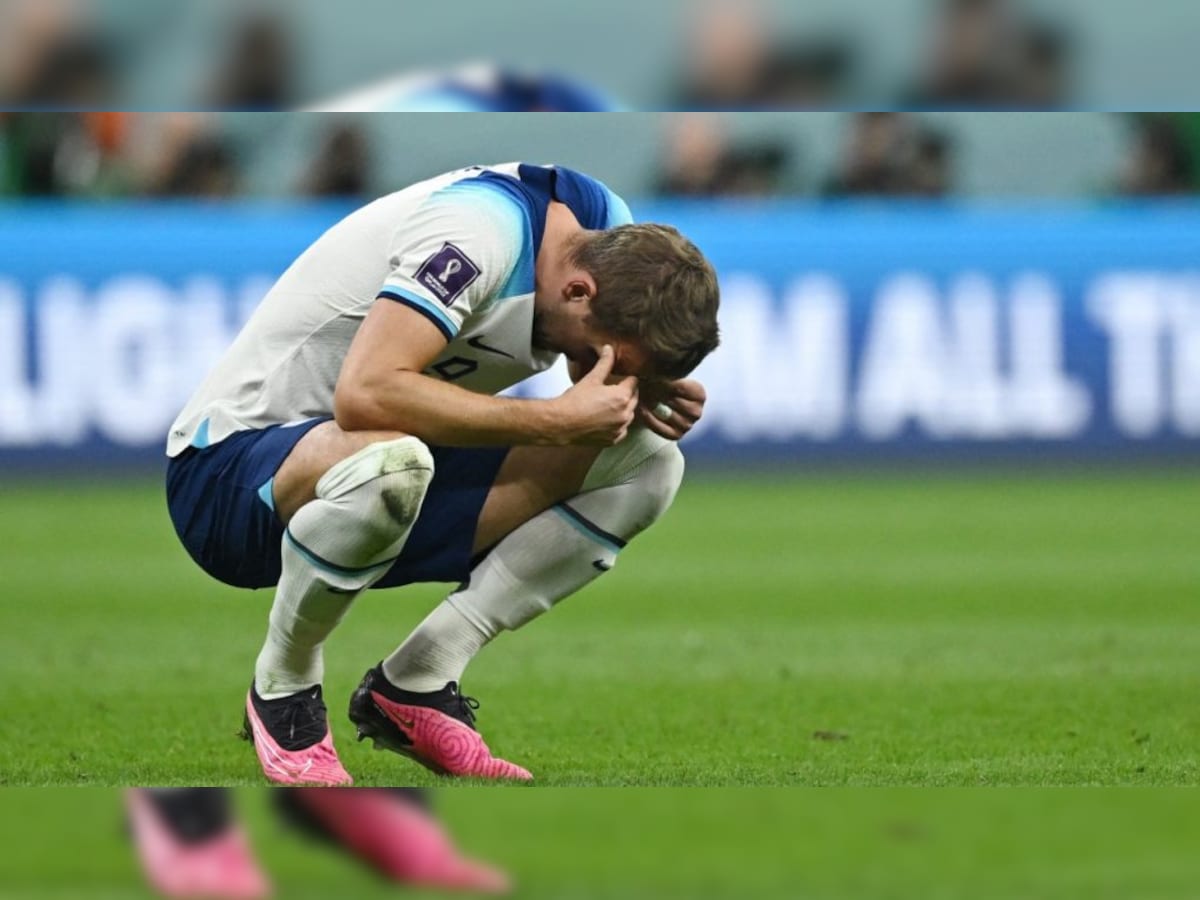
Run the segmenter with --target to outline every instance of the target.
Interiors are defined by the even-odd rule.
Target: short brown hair
[[[719,288],[715,270],[697,247],[673,227],[656,224],[633,224],[585,234],[572,250],[572,262],[587,271],[596,281],[598,291],[591,303],[591,313],[598,326],[615,337],[635,339],[649,352],[656,375],[667,378],[683,378],[720,344],[718,324]]]

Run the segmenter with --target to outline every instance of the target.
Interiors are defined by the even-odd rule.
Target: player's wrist
[[[535,440],[538,444],[548,446],[568,446],[572,441],[572,431],[569,426],[570,417],[560,398],[529,401],[534,425]]]
[[[522,399],[500,398],[503,405],[499,412],[500,420],[510,443],[543,446],[563,446],[570,443],[569,435],[563,426],[564,419],[553,399]]]

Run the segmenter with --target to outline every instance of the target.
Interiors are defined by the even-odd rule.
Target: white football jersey
[[[332,415],[334,389],[348,348],[374,302],[399,302],[422,314],[442,332],[449,344],[425,373],[481,393],[495,394],[553,365],[559,355],[532,348],[534,265],[545,227],[546,210],[553,199],[565,203],[585,229],[604,229],[632,222],[627,204],[600,182],[567,168],[512,164],[469,167],[425,181],[371,203],[334,225],[301,255],[278,280],[171,427],[166,453],[174,457],[190,446],[205,448],[236,432]]]

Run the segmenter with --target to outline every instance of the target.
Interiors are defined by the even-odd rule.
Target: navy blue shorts
[[[275,514],[271,492],[273,477],[299,440],[327,416],[292,425],[240,432],[204,449],[190,448],[169,461],[166,486],[169,512],[178,536],[193,559],[210,575],[231,586],[250,588],[274,587],[281,573],[281,542],[285,528]],[[420,582],[458,582],[467,579],[471,566],[471,553],[478,516],[509,448],[457,448],[431,447],[436,469],[419,517],[399,558],[375,588],[385,588]]]

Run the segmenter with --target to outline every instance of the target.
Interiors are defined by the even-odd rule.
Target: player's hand
[[[638,380],[632,376],[616,379],[611,378],[615,355],[612,346],[604,345],[595,366],[574,385],[553,402],[557,404],[557,413],[562,430],[563,443],[612,446],[624,439],[634,421],[638,402]]]
[[[707,397],[705,389],[700,382],[688,379],[660,383],[651,389],[643,389],[637,409],[637,419],[652,431],[669,440],[678,441],[692,429],[702,416]]]

